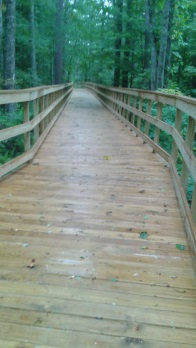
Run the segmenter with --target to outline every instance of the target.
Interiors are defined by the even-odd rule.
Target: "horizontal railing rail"
[[[22,135],[24,139],[24,152],[15,158],[1,165],[0,166],[0,178],[28,162],[31,161],[55,122],[63,109],[73,89],[72,82],[64,85],[45,86],[23,90],[0,91],[0,105],[11,104],[16,104],[15,111],[16,113],[18,104],[21,110],[22,108],[23,123],[8,128],[0,129],[0,142]],[[7,118],[11,117],[8,113]]]
[[[196,99],[183,96],[135,89],[117,88],[90,83],[84,84],[101,102],[108,109],[130,128],[136,135],[142,138],[143,142],[146,143],[167,162],[182,213],[186,230],[193,250],[196,251],[196,158],[194,154],[195,148],[196,104]],[[160,141],[162,132],[171,138],[171,151],[166,151]],[[163,109],[168,106],[174,109],[168,112],[174,112],[173,122],[167,122],[163,117]],[[192,180],[192,184],[193,188],[191,201],[187,199],[188,180]],[[185,126],[181,126],[185,117]],[[178,164],[180,157],[180,171]],[[150,136],[150,131],[154,134]],[[154,115],[151,114],[154,110]]]

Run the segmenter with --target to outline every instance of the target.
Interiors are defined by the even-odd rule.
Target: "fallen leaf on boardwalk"
[[[35,266],[35,259],[32,259],[31,264],[26,267],[28,268],[34,268]]]
[[[142,189],[137,192],[141,193],[144,193],[145,191],[146,190]]]
[[[147,239],[148,237],[148,233],[146,232],[141,232],[140,234],[140,238],[143,239]]]
[[[102,318],[104,317],[98,316],[96,317],[95,318],[95,319],[100,320],[104,319]]]
[[[117,282],[119,281],[115,278],[112,278],[111,281],[113,282]]]
[[[138,277],[139,274],[138,273],[134,273],[133,275],[134,277]]]
[[[76,274],[75,279],[80,280],[81,278],[81,276],[77,275]]]
[[[144,219],[148,219],[149,217],[148,216],[144,216]]]
[[[80,259],[86,259],[88,257],[86,256],[80,256]]]
[[[106,215],[108,215],[112,214],[112,211],[108,211],[107,210]]]
[[[185,250],[185,246],[180,244],[176,244],[176,248],[180,250],[181,251]]]
[[[147,246],[143,246],[139,249],[144,250],[149,248]]]
[[[80,280],[81,278],[81,276],[77,275],[76,275],[69,276],[69,279],[75,279]]]
[[[29,246],[29,243],[26,243],[22,244],[23,247],[25,247]]]
[[[105,160],[109,160],[110,159],[109,156],[104,156],[103,159]]]

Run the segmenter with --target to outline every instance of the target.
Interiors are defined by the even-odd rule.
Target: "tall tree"
[[[151,73],[150,71],[151,79],[151,90],[156,90],[157,72],[157,50],[156,46],[157,42],[157,35],[155,27],[155,0],[146,0],[146,4],[145,9],[147,11],[145,25],[147,26],[146,30],[148,31],[149,29],[150,48],[151,54]]]
[[[175,0],[171,0],[169,16],[168,30],[167,45],[166,57],[165,64],[165,70],[164,81],[164,85],[167,89],[169,80],[169,75],[171,60],[171,52],[172,36],[173,28],[174,16],[175,4]]]
[[[16,19],[16,0],[7,0],[5,6],[5,18],[4,39],[4,78],[3,85],[4,89],[14,89],[15,85],[15,41]]]
[[[129,81],[129,77],[130,63],[129,59],[130,57],[131,39],[131,20],[132,0],[126,0],[126,14],[125,19],[126,17],[125,24],[125,45],[123,58],[122,73],[122,87],[128,87]]]
[[[34,0],[30,0],[30,8],[29,17],[30,35],[30,62],[31,80],[32,86],[36,86],[37,84],[37,66],[36,59],[35,40],[35,7]]]
[[[163,88],[164,84],[164,80],[165,66],[167,50],[168,41],[169,33],[169,22],[171,3],[175,1],[171,0],[164,0],[161,29],[160,44],[158,60],[157,69],[157,77],[156,88]]]
[[[122,22],[123,0],[114,0],[115,20],[115,36],[116,36],[114,45],[115,47],[115,54],[114,73],[114,81],[113,83],[115,87],[118,87],[120,85],[121,65],[121,58],[122,38],[122,31],[123,27]]]
[[[62,83],[62,63],[63,43],[63,0],[57,0],[56,3],[56,10],[55,29],[55,43],[54,62],[54,82],[55,84],[59,84]]]
[[[3,50],[2,51],[3,47],[2,43],[3,35],[3,31],[2,16],[2,0],[0,0],[0,86],[1,88],[2,80],[2,74],[3,68],[2,70],[3,65],[2,67],[3,61],[3,52],[2,54]]]

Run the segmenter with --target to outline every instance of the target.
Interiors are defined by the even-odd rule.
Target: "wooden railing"
[[[24,153],[8,162],[0,166],[0,178],[10,172],[16,169],[20,166],[32,160],[40,146],[52,127],[65,105],[72,90],[72,83],[64,85],[46,86],[23,90],[0,91],[0,105],[11,104],[9,103],[16,104],[15,110],[22,108],[23,118],[23,123],[15,126],[0,130],[0,142],[4,141],[23,134],[24,136]],[[34,136],[31,136],[32,132]]]
[[[90,83],[86,83],[85,86],[92,91],[101,102],[127,126],[146,143],[157,153],[167,161],[175,190],[177,195],[183,216],[186,230],[193,250],[196,250],[196,160],[193,147],[195,136],[196,114],[196,99],[187,97],[143,90],[119,88],[114,88]],[[164,150],[160,143],[160,132],[164,132],[172,138],[172,148],[170,154]],[[172,125],[163,120],[163,108],[166,106],[172,106],[175,110],[175,119]],[[189,205],[186,196],[189,176],[191,178],[194,185],[191,202]],[[177,169],[177,160],[180,158],[182,162],[180,173]],[[150,128],[153,128],[153,140],[149,135]],[[182,128],[182,119],[186,118],[185,122],[187,126]],[[156,114],[152,117],[152,105]],[[182,129],[185,134],[182,135]]]

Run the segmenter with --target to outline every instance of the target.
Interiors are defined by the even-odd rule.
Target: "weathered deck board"
[[[5,179],[0,184],[0,347],[4,348],[91,347],[117,348],[122,347],[166,348],[184,348],[194,347],[196,343],[196,287],[193,260],[184,229],[182,220],[168,170],[163,160],[154,154],[120,122],[99,104],[93,96],[84,90],[75,90],[68,104],[35,158],[33,163]],[[140,232],[148,232],[148,238],[144,240],[140,238]],[[176,248],[176,244],[184,244],[185,250],[181,251]],[[35,268],[28,267],[35,258]]]

